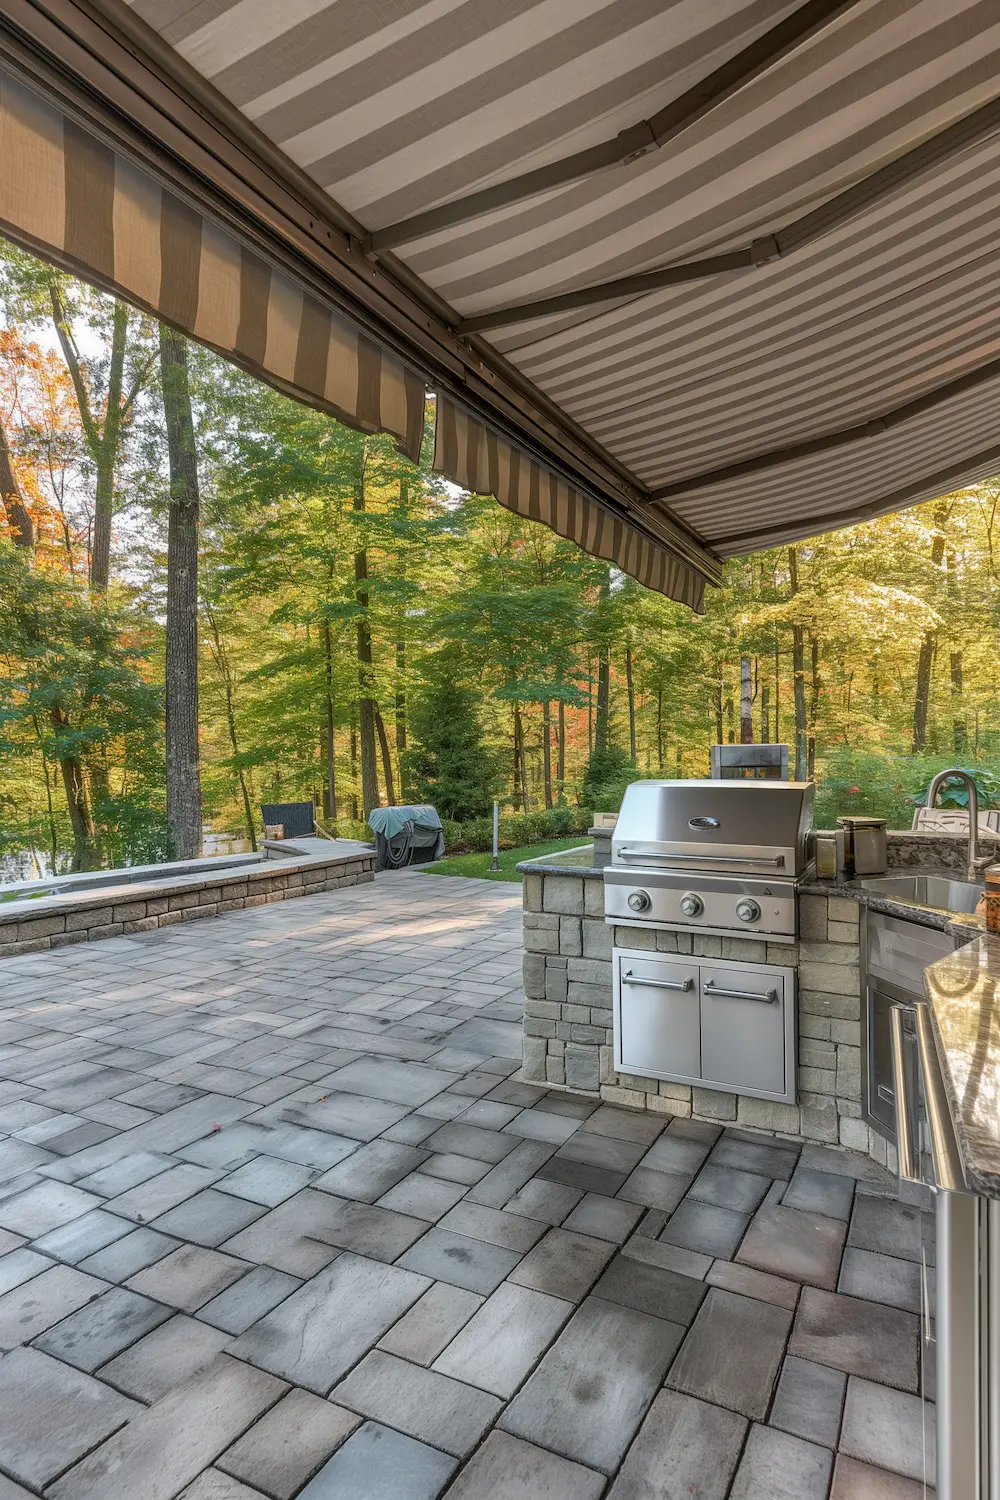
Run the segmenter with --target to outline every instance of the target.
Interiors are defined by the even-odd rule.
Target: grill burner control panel
[[[692,872],[631,871],[607,866],[604,872],[606,921],[611,924],[645,926],[667,930],[690,931],[699,930],[711,934],[754,936],[775,941],[794,941],[796,933],[796,882],[788,880],[766,881],[722,875],[699,875],[697,891],[692,889]],[[644,884],[636,885],[637,876]]]

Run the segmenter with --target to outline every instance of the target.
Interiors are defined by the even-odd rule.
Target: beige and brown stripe
[[[680,562],[663,542],[633,518],[613,515],[608,507],[587,496],[490,429],[443,394],[437,397],[434,469],[464,489],[480,494],[492,494],[506,509],[544,525],[593,555],[605,559],[646,586],[701,612],[703,605],[704,579]]]
[[[387,431],[411,459],[418,460],[423,434],[425,383],[396,359],[235,238],[13,78],[0,73],[0,231],[169,322],[283,390],[364,431]]]

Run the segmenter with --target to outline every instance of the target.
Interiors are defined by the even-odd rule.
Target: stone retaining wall
[[[334,854],[327,858],[267,860],[258,865],[217,872],[214,877],[195,876],[140,885],[129,884],[52,901],[11,904],[7,911],[0,905],[0,958],[33,953],[74,943],[146,932],[172,925],[373,881],[375,854]]]
[[[604,925],[603,880],[569,874],[524,875],[524,1078],[594,1094],[620,1105],[720,1122],[729,1122],[796,1138],[839,1145],[866,1152],[884,1165],[894,1166],[892,1147],[861,1118],[861,1012],[859,952],[859,905],[847,898],[817,894],[800,896],[800,938],[798,946]],[[615,1072],[613,1061],[611,945],[647,951],[798,968],[798,1104],[793,1105]]]

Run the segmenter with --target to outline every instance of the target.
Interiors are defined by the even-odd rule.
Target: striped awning
[[[221,105],[233,121],[349,220],[352,240],[370,265],[417,293],[458,364],[440,409],[466,410],[466,453],[444,471],[470,476],[519,512],[531,504],[558,531],[570,512],[562,499],[542,507],[542,492],[581,494],[573,523],[584,546],[607,547],[607,526],[623,540],[615,561],[684,599],[701,586],[672,568],[713,579],[721,557],[812,535],[1000,472],[1000,255],[994,234],[1000,208],[1000,7],[997,0],[496,0],[288,0],[132,0],[88,0],[134,46],[151,37],[159,63]],[[495,402],[501,420],[491,424],[489,386],[514,372],[533,414],[518,433],[518,401]],[[504,443],[518,452],[516,484],[497,466]],[[53,0],[9,0],[19,11],[44,10]],[[653,566],[636,560],[644,544],[664,550]],[[520,478],[538,468],[537,506]],[[62,26],[79,0],[59,0]]]
[[[424,382],[351,324],[214,222],[18,81],[0,70],[0,233],[170,323],[274,385],[364,431],[387,431],[414,462],[419,458],[424,422]]]
[[[647,527],[614,514],[467,413],[444,395],[437,398],[434,469],[467,491],[495,497],[507,510],[541,523],[594,556],[605,559],[645,585],[700,612],[703,608],[704,578],[674,556],[662,539],[650,535]]]

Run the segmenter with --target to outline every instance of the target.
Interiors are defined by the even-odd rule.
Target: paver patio
[[[726,1500],[916,1500],[921,1410],[917,1397],[918,1280],[909,1215],[871,1162],[698,1123],[643,1115],[516,1081],[520,1051],[520,890],[516,886],[403,872],[368,885],[132,938],[87,944],[0,962],[0,1351],[0,1500],[39,1493],[57,1500],[437,1500]]]

